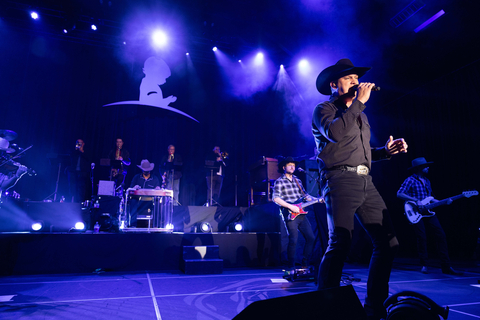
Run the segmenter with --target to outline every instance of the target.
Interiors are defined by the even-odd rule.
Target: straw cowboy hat
[[[325,95],[331,95],[330,83],[337,80],[342,77],[351,74],[356,74],[359,78],[366,74],[372,67],[355,67],[352,62],[348,59],[340,59],[336,64],[326,68],[319,74],[317,78],[316,83],[317,90],[321,93]]]
[[[136,165],[143,171],[152,171],[154,168],[154,163],[150,163],[148,160],[144,159],[145,160],[142,160],[140,165]]]

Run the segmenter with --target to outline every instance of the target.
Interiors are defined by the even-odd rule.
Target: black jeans
[[[433,232],[435,239],[436,246],[440,259],[442,268],[446,268],[450,267],[450,261],[448,252],[448,248],[445,234],[441,225],[436,216],[431,217],[426,217],[420,220],[417,224],[412,224],[416,235],[417,241],[417,246],[420,259],[421,266],[427,266],[428,257],[427,248],[427,241],[426,228]]]
[[[305,244],[303,252],[302,266],[307,266],[309,262],[310,256],[313,250],[314,243],[315,239],[311,225],[306,215],[302,214],[297,216],[294,220],[288,220],[286,223],[287,229],[289,234],[288,239],[289,239],[287,252],[288,260],[288,267],[291,268],[295,266],[295,262],[296,250],[298,238],[298,231],[300,231],[305,239]]]
[[[362,226],[370,237],[373,245],[373,251],[370,263],[367,284],[367,294],[365,300],[365,310],[376,318],[387,316],[383,303],[388,296],[389,289],[388,284],[395,252],[398,247],[398,242],[395,236],[386,205],[373,184],[371,175],[359,175],[355,172],[350,172],[343,170],[334,170],[323,174],[321,186],[324,191],[329,231],[329,243],[319,268],[318,285],[318,290],[339,286],[342,274],[342,270],[351,244],[351,238],[354,225],[354,215],[356,214]]]

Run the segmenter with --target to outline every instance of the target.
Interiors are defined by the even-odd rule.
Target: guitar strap
[[[298,182],[296,177],[293,177],[293,178],[295,181],[297,185],[301,191],[304,197],[306,197],[306,195],[304,191],[303,190],[303,189]]]

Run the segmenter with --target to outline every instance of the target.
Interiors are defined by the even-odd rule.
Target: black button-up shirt
[[[316,106],[314,110],[312,124],[312,132],[314,136],[319,153],[318,157],[320,169],[328,169],[333,167],[345,165],[350,166],[367,165],[371,170],[371,162],[384,159],[389,158],[383,147],[379,148],[370,148],[370,127],[367,116],[363,112],[365,105],[356,99],[349,107],[332,95],[329,101],[324,102]]]

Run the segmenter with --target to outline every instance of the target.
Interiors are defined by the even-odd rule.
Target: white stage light
[[[97,26],[94,24],[92,24],[91,27],[92,30],[96,31],[97,30]]]
[[[30,12],[30,15],[32,19],[37,20],[39,17],[38,13],[34,11]]]
[[[152,35],[152,40],[155,46],[159,48],[164,47],[167,43],[167,38],[166,34],[162,31],[160,30],[156,30]]]
[[[212,49],[214,52],[218,50],[218,48],[217,47],[213,47]]]
[[[74,228],[77,230],[84,230],[85,228],[85,223],[83,222],[78,222],[76,223]]]
[[[31,227],[33,231],[37,231],[41,230],[43,226],[42,222],[38,221],[36,222],[34,222],[31,226]]]

